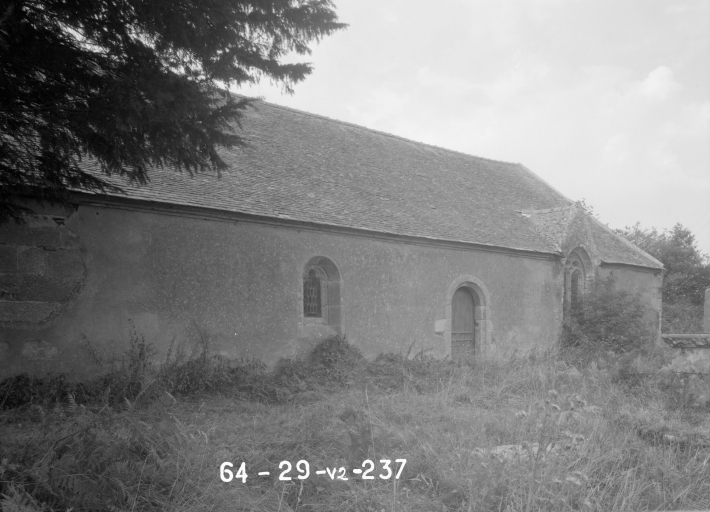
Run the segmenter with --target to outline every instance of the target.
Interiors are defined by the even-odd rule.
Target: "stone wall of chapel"
[[[156,349],[155,362],[163,362],[170,346],[189,355],[204,337],[213,353],[233,358],[258,358],[272,366],[281,358],[306,355],[326,333],[303,324],[303,269],[315,257],[323,256],[336,265],[341,277],[336,290],[340,297],[339,330],[369,358],[384,352],[423,352],[442,358],[449,356],[447,312],[452,300],[450,288],[462,279],[485,287],[488,303],[479,318],[487,323],[480,357],[495,357],[549,348],[557,341],[562,313],[561,265],[554,259],[537,259],[515,254],[410,243],[335,232],[318,231],[239,220],[220,220],[112,207],[82,205],[61,225],[38,227],[2,237],[3,245],[16,247],[4,253],[4,268],[14,275],[26,268],[35,268],[35,276],[56,284],[57,295],[41,299],[58,306],[47,315],[20,318],[6,315],[1,328],[0,378],[17,373],[63,372],[77,377],[102,370],[94,363],[87,344],[106,365],[123,357],[134,330]],[[11,288],[2,303],[31,301],[16,288]],[[26,246],[37,258],[28,258],[19,267]]]

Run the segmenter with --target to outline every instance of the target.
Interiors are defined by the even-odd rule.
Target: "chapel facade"
[[[136,187],[112,177],[127,192],[123,195],[74,194],[70,210],[38,205],[25,225],[0,225],[0,377],[26,372],[37,374],[59,372],[79,376],[100,371],[96,364],[121,359],[132,337],[141,336],[154,348],[157,363],[179,350],[188,355],[207,343],[211,352],[233,358],[257,358],[273,366],[280,358],[306,355],[318,342],[332,335],[343,335],[369,358],[383,352],[424,353],[441,358],[496,358],[550,348],[559,340],[564,318],[597,278],[613,274],[619,286],[639,294],[647,307],[646,321],[657,333],[660,324],[662,264],[616,234],[522,165],[471,156],[275,105],[260,102],[242,121],[249,146],[223,155],[230,168],[219,177],[153,169],[149,185]]]

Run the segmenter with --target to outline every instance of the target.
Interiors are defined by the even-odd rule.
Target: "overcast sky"
[[[639,222],[645,227],[670,228],[679,221],[696,235],[701,250],[710,254],[710,0],[702,0],[408,0],[335,0],[338,16],[351,27],[322,41],[307,59],[316,69],[289,97],[267,82],[239,92],[263,97],[267,101],[482,157],[522,163],[572,200],[586,199],[602,222],[615,229]]]

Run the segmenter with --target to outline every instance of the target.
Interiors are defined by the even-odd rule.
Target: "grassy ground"
[[[136,401],[82,406],[71,400],[59,405],[29,405],[3,412],[0,421],[0,487],[3,510],[32,511],[46,510],[297,511],[492,511],[573,510],[596,511],[710,509],[710,421],[707,411],[679,407],[650,379],[621,378],[593,364],[575,370],[554,357],[461,367],[419,359],[409,363],[393,355],[368,364],[342,364],[342,358],[324,358],[316,369],[293,363],[282,368],[273,387],[249,388],[243,385],[176,399],[160,391],[140,406]],[[220,480],[221,463],[232,462],[234,474],[244,461],[248,479]],[[399,477],[379,478],[385,458],[397,472],[396,459],[407,459]],[[375,463],[374,480],[366,481],[351,471],[369,459]],[[315,474],[316,469],[345,467],[348,481]],[[298,480],[297,462],[309,463],[310,476]],[[291,482],[278,479],[289,460]]]

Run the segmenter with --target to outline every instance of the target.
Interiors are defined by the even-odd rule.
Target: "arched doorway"
[[[468,274],[457,277],[450,285],[446,294],[444,339],[447,352],[453,361],[484,357],[489,350],[493,349],[492,340],[491,295],[482,280],[473,275]]]
[[[476,321],[476,301],[472,292],[467,287],[462,287],[457,289],[453,296],[452,301],[451,330],[451,354],[452,360],[459,360],[471,358],[475,355],[477,338],[476,333],[477,322]]]

